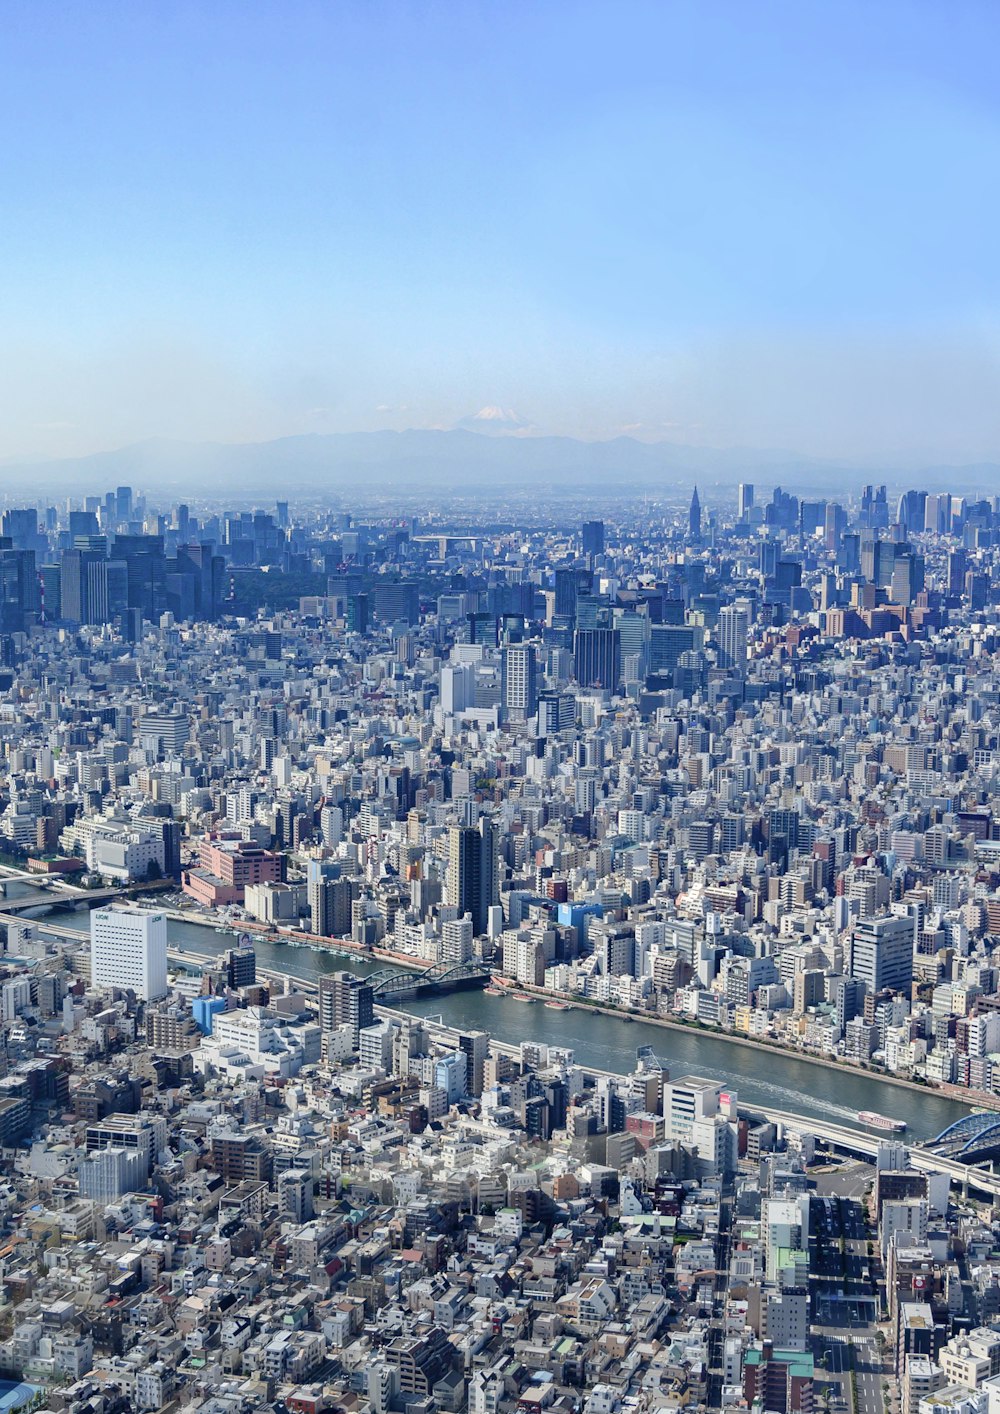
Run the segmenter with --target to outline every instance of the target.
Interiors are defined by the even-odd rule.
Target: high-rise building
[[[747,648],[749,625],[749,617],[746,609],[736,605],[728,605],[720,611],[718,623],[718,658],[720,667],[731,669],[740,676],[744,675],[746,670]]]
[[[592,520],[584,523],[582,529],[582,549],[585,556],[596,557],[603,554],[605,541],[605,528],[602,520]]]
[[[328,861],[311,860],[308,865],[307,884],[307,900],[310,912],[310,930],[315,935],[329,937],[348,937],[352,930],[352,907],[358,891],[358,885],[351,878],[338,876],[338,866]]]
[[[225,956],[225,964],[228,986],[234,990],[256,985],[256,956],[252,943],[228,950]]]
[[[539,737],[545,737],[573,727],[576,719],[576,700],[570,693],[549,692],[540,695],[538,705],[537,728]]]
[[[137,999],[149,1001],[165,996],[167,991],[167,924],[165,914],[118,908],[96,910],[91,913],[91,983],[96,987],[117,987],[134,991]]]
[[[967,554],[962,548],[949,551],[947,563],[948,573],[948,597],[961,597],[965,587],[965,578],[967,571]]]
[[[353,1045],[357,1047],[361,1030],[374,1024],[374,994],[372,986],[363,977],[344,971],[323,976],[319,980],[319,1015],[321,1030],[327,1032],[335,1030],[343,1025],[350,1025],[353,1035]]]
[[[307,864],[307,898],[310,915],[310,931],[316,936],[329,936],[331,932],[329,925],[328,887],[335,879],[339,871],[339,865],[332,861],[312,859]]]
[[[364,634],[368,633],[370,618],[370,602],[369,595],[364,593],[349,595],[346,601],[345,618],[348,630],[355,633]]]
[[[859,919],[853,929],[851,975],[864,982],[867,992],[873,996],[884,989],[908,991],[913,975],[914,929],[913,917],[906,915]]]
[[[489,1053],[490,1038],[489,1033],[477,1030],[458,1034],[458,1047],[467,1059],[467,1090],[470,1095],[477,1096],[482,1094],[485,1062]]]
[[[476,827],[453,825],[449,833],[449,849],[446,887],[448,903],[456,907],[460,916],[471,915],[475,934],[479,936],[488,930],[488,910],[499,902],[497,829],[491,821],[483,817]]]
[[[147,711],[140,722],[139,729],[140,738],[155,738],[158,751],[168,756],[179,754],[190,739],[190,721],[186,713],[162,712]]]
[[[749,517],[749,513],[754,505],[754,485],[750,483],[740,483],[738,489],[738,517],[740,521],[746,521]]]
[[[621,677],[620,635],[618,630],[607,628],[577,630],[574,639],[575,677],[581,686],[601,688],[608,691],[615,691]]]
[[[701,539],[701,509],[697,486],[693,490],[689,511],[689,538],[697,544]]]
[[[512,644],[503,649],[501,665],[501,703],[504,720],[524,722],[536,712],[538,699],[536,654],[533,646],[526,644]]]

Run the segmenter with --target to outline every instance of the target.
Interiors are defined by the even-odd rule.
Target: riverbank
[[[533,1000],[556,1001],[562,1006],[578,1012],[594,1012],[621,1020],[625,1023],[640,1022],[693,1036],[711,1037],[746,1049],[761,1051],[776,1057],[784,1056],[831,1071],[841,1071],[862,1078],[925,1094],[931,1094],[949,1098],[963,1104],[976,1105],[1000,1112],[1000,1095],[955,1086],[924,1083],[899,1077],[882,1070],[867,1068],[841,1057],[816,1055],[776,1042],[765,1042],[718,1028],[706,1027],[697,1023],[580,999],[572,994],[554,991],[527,984],[517,983],[516,990],[530,995]],[[507,995],[514,997],[512,988]]]
[[[839,1075],[965,1106],[979,1106],[1000,1112],[1000,1097],[954,1086],[924,1084],[838,1058],[813,1054],[778,1043],[765,1041],[679,1019],[587,1001],[569,993],[555,992],[527,984],[514,984],[506,994],[508,1006],[516,1006],[509,993],[517,991],[541,1002],[556,1002],[559,1008],[576,1015],[594,1012],[622,1024],[622,1040],[627,1040],[629,1024],[647,1025],[686,1036],[696,1043],[702,1037],[707,1043],[725,1042],[727,1050],[734,1048],[765,1055],[776,1061],[800,1062],[829,1076]],[[349,940],[325,938],[296,930],[279,933],[265,924],[247,925],[240,922],[220,930],[230,935],[245,931],[271,948],[299,944],[319,956],[343,959],[349,968],[352,960],[362,964],[385,964],[419,972],[431,964],[384,949],[368,949]],[[186,910],[168,909],[168,916],[209,933],[218,932],[221,926],[213,920]],[[857,1107],[879,1109],[878,1100]]]

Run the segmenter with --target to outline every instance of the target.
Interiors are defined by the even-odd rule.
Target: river
[[[855,1123],[858,1111],[871,1110],[905,1120],[908,1139],[927,1140],[969,1111],[967,1107],[929,1091],[904,1088],[837,1067],[812,1064],[789,1055],[757,1049],[702,1032],[676,1030],[579,1009],[551,1010],[538,1001],[530,1003],[465,991],[427,999],[393,1003],[414,1014],[440,1016],[446,1025],[486,1031],[501,1041],[517,1045],[523,1040],[536,1040],[571,1048],[582,1065],[626,1074],[634,1068],[637,1048],[650,1045],[675,1078],[690,1073],[733,1086],[741,1103],[779,1109],[836,1123]],[[385,969],[386,963],[336,957],[324,951],[254,939],[260,967],[313,982],[322,974],[344,969],[364,974]],[[169,944],[199,958],[210,957],[233,945],[234,939],[208,926],[170,919],[168,929]],[[87,929],[86,915],[59,913],[59,926]]]

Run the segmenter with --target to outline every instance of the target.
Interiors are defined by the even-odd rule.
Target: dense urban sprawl
[[[277,502],[273,511],[178,505],[122,487],[77,506],[6,509],[0,529],[0,733],[3,743],[0,1002],[0,1363],[12,1400],[73,1414],[142,1410],[378,1414],[619,1414],[728,1408],[779,1414],[1000,1414],[1000,1206],[989,1162],[1000,1150],[1000,499],[870,487],[837,503],[744,485],[712,504],[609,496],[604,517],[570,525],[544,502],[521,526],[471,502],[456,513]],[[629,1074],[582,1058],[546,1034],[546,1020],[569,1008],[631,1021],[686,1027],[873,1078],[879,1109],[812,1122],[741,1104],[740,1085],[669,1070],[643,1045]],[[899,1081],[953,1101],[958,1124],[931,1148],[903,1140]],[[514,1045],[444,1013],[451,994],[483,993],[482,1010],[521,1007],[525,1039]],[[259,963],[254,940],[336,955],[311,981]],[[179,930],[195,924],[209,940],[196,957]],[[411,1006],[440,996],[440,1021]]]

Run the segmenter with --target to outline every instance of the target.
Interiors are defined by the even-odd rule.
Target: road
[[[714,1283],[712,1320],[709,1338],[709,1369],[707,1407],[713,1410],[722,1408],[724,1329],[725,1306],[729,1281],[733,1209],[732,1183],[726,1185],[722,1198],[718,1233],[715,1241],[716,1259],[716,1275]]]
[[[883,1385],[890,1379],[884,1368],[877,1330],[877,1298],[873,1288],[868,1253],[869,1234],[862,1196],[873,1175],[871,1166],[849,1164],[821,1177],[822,1192],[817,1192],[811,1205],[810,1261],[813,1308],[812,1342],[817,1364],[824,1361],[831,1390],[830,1407],[834,1414],[850,1408],[852,1414],[884,1414]]]

